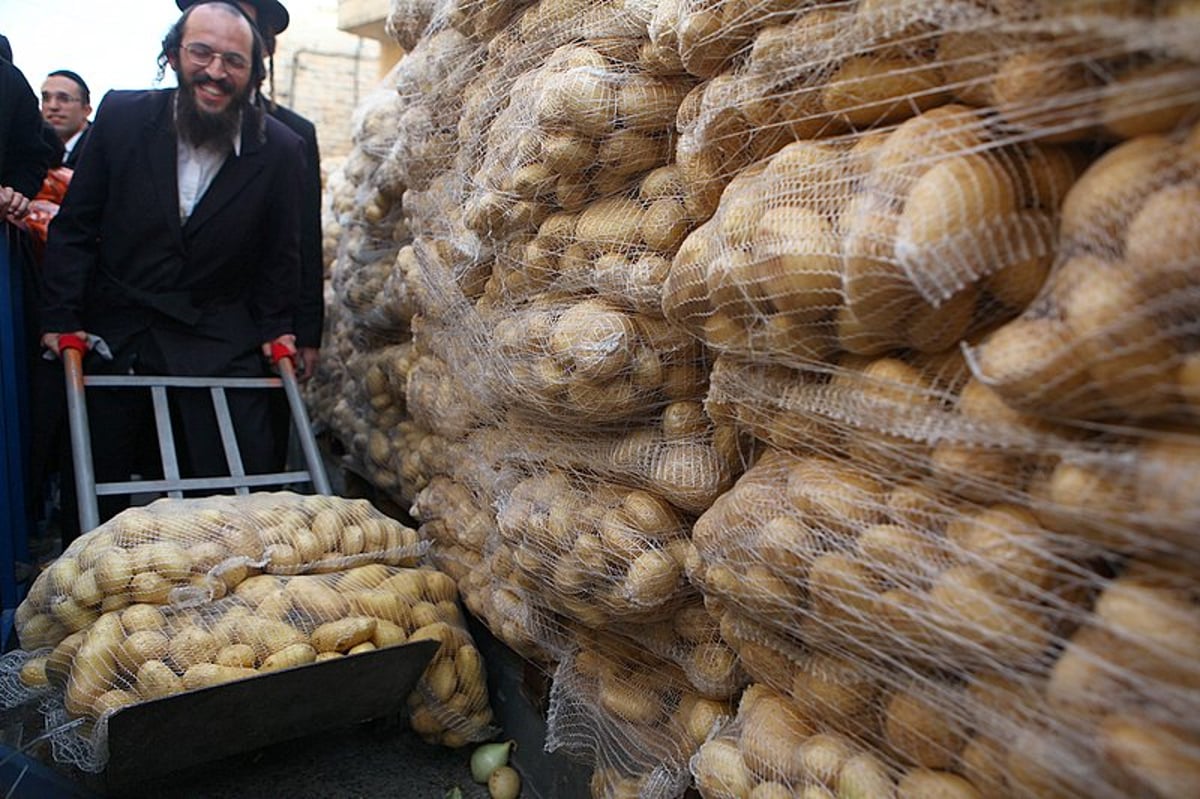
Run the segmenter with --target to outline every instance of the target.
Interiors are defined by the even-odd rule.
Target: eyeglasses
[[[198,67],[207,67],[216,58],[220,58],[227,70],[240,72],[249,68],[250,64],[246,57],[236,52],[217,53],[211,46],[201,43],[193,43],[181,47]]]
[[[63,105],[69,104],[75,102],[82,102],[82,97],[74,97],[64,92],[41,92],[41,98],[42,104],[48,104],[53,101]]]

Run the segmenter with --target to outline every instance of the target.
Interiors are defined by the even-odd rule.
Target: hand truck
[[[286,347],[274,345],[271,359],[278,370],[279,377],[246,378],[131,375],[84,375],[81,363],[86,344],[80,337],[68,334],[60,337],[60,349],[64,363],[70,433],[81,532],[87,532],[99,525],[98,496],[143,493],[165,493],[168,497],[181,498],[184,491],[233,489],[236,494],[245,495],[253,488],[304,482],[311,483],[316,493],[331,495],[330,485],[299,389],[292,358]],[[117,388],[147,388],[151,393],[163,472],[162,480],[131,480],[103,483],[96,483],[92,457],[90,434],[84,390],[85,386]],[[306,468],[302,470],[247,475],[244,470],[225,393],[227,389],[277,389],[282,387],[285,392]],[[210,392],[229,471],[225,477],[181,478],[166,391],[179,388],[208,388]]]

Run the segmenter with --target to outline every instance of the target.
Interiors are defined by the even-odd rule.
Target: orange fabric
[[[35,255],[40,262],[46,244],[49,224],[56,214],[68,188],[73,172],[69,167],[57,167],[48,172],[40,190],[30,204],[30,210],[23,222],[34,240]]]

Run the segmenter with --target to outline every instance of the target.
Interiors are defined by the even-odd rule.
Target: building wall
[[[339,0],[300,0],[286,3],[291,15],[290,27],[279,37],[274,60],[274,96],[277,101],[312,121],[317,129],[323,164],[336,162],[350,151],[353,114],[361,99],[376,87],[381,76],[380,42],[339,29]],[[387,0],[380,0],[379,4],[386,16]]]

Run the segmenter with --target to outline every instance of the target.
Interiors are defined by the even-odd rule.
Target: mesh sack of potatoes
[[[1154,134],[1133,138],[1109,150],[1085,172],[1066,196],[1061,217],[1062,253],[1042,292],[1023,315],[996,330],[970,350],[972,371],[1015,408],[1039,414],[1080,419],[1141,423],[1158,417],[1194,426],[1200,404],[1200,246],[1195,219],[1200,206],[1200,126],[1169,136]]]
[[[415,309],[408,291],[407,274],[412,262],[400,256],[402,248],[409,238],[409,231],[402,217],[401,203],[369,190],[359,193],[370,196],[365,205],[357,205],[343,220],[338,255],[331,269],[331,281],[338,303],[345,307],[351,324],[383,340],[397,341],[407,337],[409,320]]]
[[[642,622],[669,618],[692,592],[683,574],[683,555],[689,528],[683,516],[666,502],[647,492],[553,470],[521,480],[498,504],[497,522],[501,540],[510,547],[517,583],[543,596],[548,607],[589,627],[602,628],[621,621]]]
[[[555,210],[526,235],[516,235],[495,246],[493,267],[479,304],[484,309],[500,308],[537,298],[546,293],[593,294],[622,309],[654,316],[662,316],[663,285],[670,270],[671,260],[694,225],[682,205],[683,190],[679,170],[673,166],[659,166],[621,193],[581,205],[569,211]]]
[[[465,218],[468,228],[498,240],[536,229],[540,222],[555,210],[577,211],[595,199],[621,192],[637,175],[667,164],[674,147],[673,132],[677,108],[691,87],[690,81],[646,74],[620,59],[634,54],[570,43],[552,52],[541,65],[513,81],[508,106],[499,112],[487,132],[479,170],[470,178],[475,189],[468,201]],[[627,50],[636,49],[639,39],[629,39]]]
[[[384,24],[384,32],[402,48],[407,51],[413,50],[426,36],[427,29],[440,8],[444,4],[444,0],[389,0],[388,11]]]
[[[445,28],[421,39],[403,59],[396,72],[397,88],[402,108],[397,121],[396,138],[390,155],[396,159],[400,179],[408,186],[421,189],[428,187],[432,179],[452,166],[457,138],[458,115],[467,83],[477,75],[482,55],[479,44],[468,39],[455,29]]]
[[[323,186],[321,211],[322,227],[322,256],[324,267],[324,277],[328,279],[336,256],[342,232],[342,228],[334,209],[334,196],[345,191],[344,185],[345,177],[342,167],[345,160],[331,158],[323,171]]]
[[[742,169],[793,141],[824,138],[896,123],[951,100],[935,55],[941,22],[963,15],[958,3],[900,2],[851,2],[812,5],[798,9],[794,3],[723,3],[722,13],[740,14],[740,33],[753,33],[753,40],[732,35],[739,30],[729,26],[704,40],[708,50],[720,52],[720,44],[737,44],[743,51],[735,69],[712,73],[680,115],[677,158],[686,180],[688,210],[703,220],[714,212],[723,187]]]
[[[37,577],[16,613],[16,628],[23,648],[30,649],[54,645],[73,632],[84,630],[103,614],[134,604],[192,604],[220,598],[248,577],[263,571],[278,574],[334,571],[370,562],[413,565],[427,547],[413,530],[378,512],[366,501],[280,492],[180,500],[162,499],[143,507],[129,509],[72,542],[65,552]]]
[[[766,455],[694,527],[695,556],[688,561],[688,575],[706,597],[768,629],[814,647],[837,647],[901,667],[906,664],[999,671],[1039,663],[1047,647],[1080,617],[1081,587],[1096,581],[1095,559],[1107,553],[1088,538],[1044,525],[1028,502],[968,501],[934,481],[904,481],[889,485],[880,474],[853,461],[821,456],[795,456],[773,452]]]
[[[697,596],[678,609],[670,620],[645,624],[625,624],[613,626],[610,631],[631,641],[657,656],[673,663],[683,672],[691,689],[700,695],[712,699],[727,700],[736,695],[748,681],[737,654],[722,637],[719,619],[706,609],[702,599]],[[590,633],[580,630],[578,635],[582,636]]]
[[[365,344],[359,330],[334,341],[346,354],[335,375],[331,376],[337,396],[328,425],[344,448],[343,461],[351,470],[364,476],[381,489],[396,493],[401,487],[401,459],[412,432],[401,424],[406,418],[405,382],[418,353],[410,343],[375,348]]]
[[[1200,650],[1200,607],[1196,603],[1194,575],[1132,559],[1120,577],[1096,580],[1096,602],[1075,632],[1048,650],[1047,658],[1032,669],[1013,668],[997,673],[895,670],[837,651],[804,652],[794,661],[789,685],[755,685],[745,691],[736,723],[722,729],[691,763],[699,788],[705,797],[818,795],[915,797],[1118,796],[1183,797],[1200,787],[1200,729],[1195,722],[1195,653]]]
[[[1077,538],[1077,544],[1122,554],[1152,551],[1171,557],[1186,557],[1200,508],[1194,498],[1200,448],[1192,425],[1164,424],[1134,428],[1098,428],[1065,420],[1056,422],[1011,408],[998,393],[968,373],[959,354],[932,357],[849,358],[831,370],[796,370],[717,358],[707,405],[715,419],[742,426],[764,442],[799,453],[847,456],[862,469],[872,469],[894,486],[911,485],[935,504],[937,513],[948,513],[954,504],[1013,504],[1031,509],[1045,527]]]
[[[562,660],[554,673],[547,719],[547,748],[592,766],[591,793],[592,797],[658,799],[683,796],[691,781],[686,767],[689,759],[717,725],[732,715],[731,704],[697,695],[677,667],[646,652],[642,648],[617,636],[588,634],[573,653]]]
[[[609,428],[545,429],[537,422],[516,413],[508,414],[492,435],[505,445],[504,458],[513,464],[549,464],[579,472],[584,472],[648,492],[689,514],[699,514],[708,508],[730,485],[743,466],[744,443],[731,425],[711,423],[698,400],[681,400],[666,404],[660,413]]]
[[[922,477],[950,494],[969,500],[1022,500],[1032,472],[1053,453],[1083,445],[1085,431],[1044,421],[1011,410],[995,392],[971,377],[960,354],[953,351],[933,356],[902,354],[880,357],[844,356],[826,368],[797,370],[777,365],[755,364],[722,355],[715,367],[707,406],[714,417],[742,425],[761,440],[791,451],[847,457],[864,468],[871,468],[894,483],[905,477]]]
[[[107,758],[106,739],[107,717],[122,706],[287,668],[427,639],[442,643],[408,701],[414,729],[426,740],[448,746],[461,746],[492,734],[483,664],[456,603],[457,594],[452,578],[431,569],[402,569],[375,563],[324,575],[281,576],[262,574],[242,580],[228,596],[188,608],[138,603],[102,614],[92,624],[27,660],[18,677],[32,688],[42,688],[52,699],[45,704],[48,727],[64,740],[55,742],[55,757],[76,756],[73,764],[91,772],[102,768]],[[67,720],[85,718],[83,726],[67,724]]]
[[[1077,153],[1062,146],[1003,142],[993,137],[985,118],[963,105],[948,105],[929,111],[892,129],[818,142],[796,142],[739,175],[726,190],[716,215],[687,238],[675,258],[665,288],[664,309],[669,319],[688,327],[719,351],[797,364],[823,360],[836,353],[877,354],[902,347],[930,353],[950,349],[975,331],[1016,316],[1037,295],[1057,250],[1058,210],[1081,165]]]
[[[744,44],[735,65],[711,76],[680,121],[679,163],[688,177],[689,209],[702,219],[713,211],[722,188],[747,164],[771,154],[790,141],[831,136],[897,122],[952,100],[990,110],[1004,134],[1022,140],[1071,141],[1098,137],[1123,137],[1166,130],[1199,110],[1196,13],[1184,3],[1123,2],[980,3],[973,0],[814,3],[788,14],[768,3],[723,3],[721,11],[707,12],[709,21],[725,13],[736,13],[741,24],[705,31],[708,45],[739,44],[737,32],[756,31],[753,42]]]
[[[407,404],[411,419],[425,429],[450,439],[460,439],[489,421],[496,412],[489,402],[486,390],[462,379],[463,375],[441,359],[424,350],[428,346],[435,345],[423,345],[408,376],[407,391]]]
[[[511,549],[498,544],[481,563],[470,571],[460,583],[460,593],[467,608],[491,630],[493,634],[525,659],[538,664],[556,663],[570,647],[570,628],[562,617],[546,605],[545,598],[522,587],[512,579]],[[464,563],[472,563],[473,559],[468,557]],[[448,558],[438,557],[438,563]]]
[[[655,5],[649,29],[650,38],[657,47],[673,55],[678,64],[689,73],[700,78],[712,78],[727,70],[737,56],[745,50],[759,29],[765,26],[783,24],[796,12],[815,4],[791,0],[659,0]]]
[[[1200,113],[1200,57],[1200,11],[1188,0],[1022,0],[985,4],[955,3],[935,5],[958,6],[948,16],[935,54],[948,88],[960,102],[995,110],[999,124],[1017,136],[1046,140],[1123,139],[1145,134],[1165,132]]]
[[[601,298],[545,294],[524,305],[487,314],[481,320],[491,333],[472,350],[478,366],[492,373],[489,391],[496,392],[505,403],[552,425],[577,428],[580,423],[615,423],[646,416],[673,401],[700,399],[706,388],[708,367],[702,344],[680,327],[658,317],[629,311]]]

